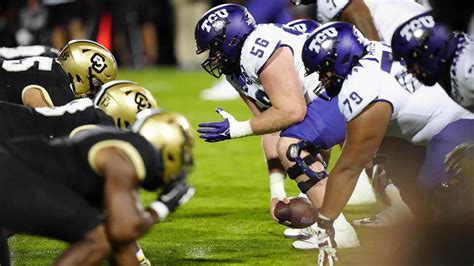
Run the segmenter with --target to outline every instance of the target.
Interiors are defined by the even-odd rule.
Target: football
[[[317,215],[317,211],[310,202],[307,198],[301,197],[295,197],[289,199],[291,203],[287,204],[280,201],[276,205],[274,212],[275,217],[277,218],[279,223],[287,226],[293,228],[304,228],[313,225],[316,221]]]

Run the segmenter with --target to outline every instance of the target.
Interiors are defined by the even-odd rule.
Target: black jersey
[[[134,166],[137,175],[141,181],[141,186],[148,190],[154,190],[163,184],[162,174],[163,168],[161,153],[141,135],[128,131],[121,131],[114,127],[104,127],[85,131],[73,138],[61,138],[50,140],[43,138],[19,138],[8,140],[5,146],[12,156],[30,168],[34,172],[44,177],[65,185],[93,202],[97,202],[102,200],[103,193],[104,177],[95,171],[94,158],[100,147],[114,147],[127,156]]]
[[[23,104],[22,99],[23,89],[29,85],[39,85],[46,91],[53,105],[57,106],[65,104],[75,99],[74,91],[71,85],[70,80],[60,65],[54,58],[48,57],[35,56],[21,59],[11,60],[4,60],[0,59],[0,100],[19,104]]]
[[[113,118],[107,115],[100,109],[94,106],[92,100],[86,98],[74,100],[63,106],[52,108],[32,108],[6,102],[0,102],[0,122],[3,126],[0,132],[0,143],[4,143],[8,139],[15,137],[26,136],[42,136],[50,138],[67,136],[75,129],[80,126],[87,125],[96,124],[108,126],[114,126]]]

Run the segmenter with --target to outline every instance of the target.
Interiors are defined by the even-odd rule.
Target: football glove
[[[387,175],[385,168],[383,164],[376,164],[373,166],[372,175],[372,185],[377,198],[378,199],[382,202],[384,206],[390,206],[391,204],[390,200],[387,195],[385,191],[385,189],[390,182]]]
[[[216,112],[220,114],[225,120],[221,122],[210,122],[200,123],[199,126],[198,133],[201,133],[200,138],[203,138],[207,142],[216,142],[225,140],[233,138],[237,138],[247,136],[253,134],[250,124],[250,120],[244,121],[238,121],[230,114],[225,111],[221,108],[216,108]]]
[[[464,143],[457,146],[451,152],[446,155],[444,162],[445,167],[447,172],[450,176],[450,178],[455,178],[459,176],[463,176],[466,178],[474,173],[474,168],[473,164],[474,158],[474,141]]]
[[[157,200],[161,202],[167,207],[170,212],[172,212],[179,206],[184,204],[190,200],[193,196],[195,192],[195,189],[187,184],[184,180],[180,180],[164,187]]]
[[[317,226],[316,233],[318,240],[319,252],[318,261],[318,265],[322,266],[326,265],[333,266],[338,259],[337,254],[337,245],[335,241],[335,231],[333,225],[334,220],[328,220],[327,218],[323,217],[319,213],[317,220]]]

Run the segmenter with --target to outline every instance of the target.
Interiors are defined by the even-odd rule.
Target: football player
[[[427,11],[427,8],[413,0],[379,1],[349,0],[337,0],[333,1],[315,0],[290,0],[294,4],[315,4],[317,20],[322,23],[334,21],[343,21],[354,24],[363,34],[369,40],[390,42],[393,33],[398,26],[403,23],[409,18],[413,16]],[[383,208],[380,212],[373,216],[353,221],[354,224],[361,226],[383,227],[392,225],[399,222],[397,218],[410,219],[412,216],[406,204],[400,199],[399,190],[391,183],[392,179],[379,174],[385,172],[386,167],[394,169],[390,164],[397,164],[401,167],[406,164],[411,164],[412,160],[408,160],[407,157],[397,158],[406,160],[396,160],[391,157],[398,157],[397,154],[389,154],[388,151],[397,151],[404,148],[407,151],[418,148],[407,142],[400,143],[392,138],[384,138],[372,163],[366,167],[366,172],[371,179],[375,194],[382,204]],[[398,77],[408,84],[412,84],[415,88],[420,83],[409,74],[402,72],[405,74]]]
[[[0,100],[34,107],[57,106],[66,104],[76,98],[89,96],[93,97],[102,84],[115,79],[117,71],[117,64],[112,54],[103,46],[95,42],[87,40],[75,40],[69,42],[63,49],[57,58],[41,56],[26,57],[19,52],[16,59],[0,60],[1,65],[0,70]]]
[[[224,121],[216,122],[200,123],[198,131],[206,142],[214,142],[253,135],[262,135],[262,145],[268,168],[270,179],[271,205],[270,210],[274,219],[273,212],[275,206],[278,201],[288,202],[283,186],[286,171],[278,156],[277,143],[280,137],[280,131],[304,120],[308,110],[308,105],[316,96],[313,91],[314,87],[319,83],[317,74],[306,76],[300,55],[302,47],[308,35],[292,28],[276,24],[256,24],[252,16],[245,7],[234,4],[216,6],[204,14],[198,22],[195,29],[195,36],[198,54],[209,51],[209,58],[202,63],[203,68],[210,74],[217,78],[224,74],[229,82],[233,85],[254,115],[251,119],[244,121],[238,121],[231,115],[219,108],[215,110],[224,117]],[[312,201],[316,208],[320,206],[325,187],[324,181],[311,188],[315,195]],[[341,223],[343,228],[347,228],[347,240],[356,239],[355,232],[350,225],[341,214]],[[317,164],[321,170],[322,166],[314,157],[311,162]],[[355,241],[346,246],[357,246],[359,241]],[[301,191],[307,192],[305,188]]]
[[[157,107],[156,100],[148,90],[131,81],[120,80],[109,82],[102,86],[94,99],[85,98],[74,100],[66,105],[52,108],[47,107],[33,108],[0,101],[0,120],[4,122],[7,127],[0,131],[0,144],[13,137],[26,136],[42,136],[50,138],[67,136],[81,129],[91,127],[97,124],[102,126],[106,125],[126,129],[136,120],[136,114],[143,110]],[[186,137],[185,154],[184,152],[185,162],[180,162],[183,168],[173,182],[165,186],[159,196],[158,200],[164,203],[170,212],[186,202],[193,196],[195,189],[186,183],[186,178],[192,167],[192,160],[193,138],[189,123],[184,116],[175,113],[162,110],[160,116],[166,117],[166,121],[180,126]],[[144,255],[140,255],[144,260]]]
[[[89,127],[96,124],[110,126],[116,125],[117,128],[125,129],[135,121],[137,113],[145,109],[157,108],[157,103],[150,91],[133,82],[124,80],[119,80],[110,82],[102,86],[99,92],[93,100],[86,98],[77,99],[70,102],[63,106],[34,108],[6,102],[0,102],[0,119],[6,126],[0,132],[0,142],[3,143],[7,140],[13,137],[24,136],[42,136],[50,138],[67,136],[73,134],[73,130],[84,127]]]
[[[19,138],[10,140],[6,145],[0,148],[0,162],[5,170],[0,179],[1,214],[0,227],[20,232],[56,238],[71,243],[68,249],[55,261],[59,265],[97,265],[106,258],[112,247],[117,264],[128,265],[136,264],[135,251],[130,246],[157,221],[166,217],[169,211],[162,202],[155,201],[150,206],[150,210],[143,210],[137,197],[138,187],[152,191],[172,181],[180,169],[176,164],[185,162],[179,160],[186,137],[179,125],[166,122],[154,110],[147,110],[142,112],[129,131],[119,131],[113,127],[98,129],[86,129],[79,131],[71,138],[61,138],[53,140],[42,138]],[[165,158],[176,158],[177,161],[166,160]],[[14,195],[22,195],[21,201]]]
[[[305,4],[316,4],[316,20],[321,23],[325,23],[335,21],[344,21],[355,25],[362,32],[364,36],[370,40],[389,42],[393,33],[398,26],[411,17],[427,11],[427,8],[413,0],[377,1],[351,0],[336,0],[332,1],[320,0],[290,0],[294,5]]]
[[[474,62],[473,58],[474,50],[474,43],[472,40],[472,36],[461,32],[453,32],[445,25],[439,22],[436,22],[430,13],[425,13],[409,19],[397,28],[391,40],[394,57],[398,60],[403,59],[407,64],[408,69],[424,84],[431,86],[438,82],[455,101],[472,112],[474,111]]]
[[[448,175],[442,166],[445,155],[457,145],[474,139],[474,115],[459,106],[447,96],[443,89],[438,84],[432,87],[422,86],[416,90],[397,79],[397,75],[405,69],[399,62],[392,61],[391,48],[384,44],[367,40],[353,25],[342,22],[333,22],[317,28],[304,44],[302,56],[308,75],[315,72],[319,73],[321,83],[316,90],[319,94],[323,89],[330,99],[337,96],[339,109],[347,121],[346,141],[339,158],[329,176],[324,199],[318,218],[319,263],[333,262],[337,258],[334,237],[333,221],[345,206],[356,184],[358,174],[372,157],[384,136],[393,136],[427,147],[426,158],[417,178],[418,185],[424,196],[431,199],[432,206],[445,218],[455,220],[461,218],[464,211],[468,212],[471,202],[462,200],[467,195],[456,192],[463,187],[463,181]]]

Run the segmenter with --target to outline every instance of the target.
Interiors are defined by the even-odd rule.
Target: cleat
[[[352,248],[359,247],[360,243],[358,239],[355,231],[352,226],[349,225],[347,228],[339,230],[335,229],[335,240],[337,244],[337,248],[341,249],[342,248]],[[297,249],[305,250],[312,249],[318,249],[318,242],[317,235],[314,235],[309,238],[305,240],[298,240],[293,242],[292,246]]]
[[[284,234],[283,232],[285,238],[298,239],[305,239],[310,238],[313,234],[314,236],[314,230],[311,225],[310,227],[300,229],[294,228],[289,228],[284,230]]]
[[[342,213],[334,222],[335,235],[335,239],[338,248],[350,248],[359,247],[360,245],[356,232],[352,226],[345,218]],[[297,249],[307,250],[310,249],[318,249],[318,242],[316,232],[317,225],[315,224],[310,227],[304,229],[307,229],[300,234],[306,233],[311,236],[304,240],[298,240],[293,242],[292,246]]]

